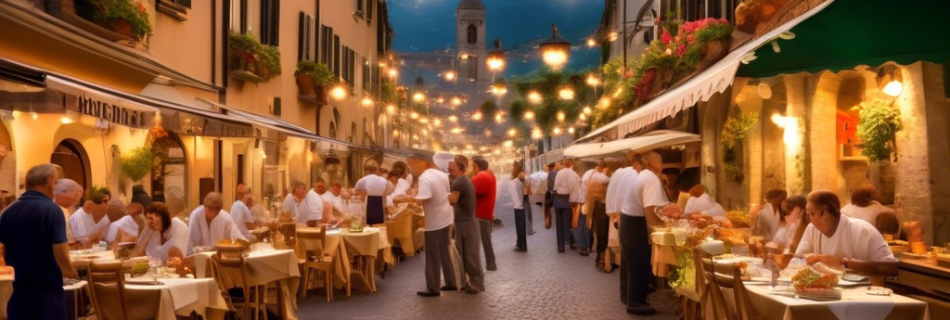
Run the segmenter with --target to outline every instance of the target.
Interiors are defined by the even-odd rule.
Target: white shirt
[[[230,240],[241,239],[246,240],[240,232],[228,212],[221,210],[211,222],[207,223],[206,215],[204,206],[202,205],[195,209],[190,216],[188,242],[185,255],[192,255],[195,246],[199,246],[214,247],[218,241],[226,239]]]
[[[401,195],[406,195],[411,187],[410,182],[405,179],[399,178],[395,186],[393,191],[386,199],[386,205],[393,205],[393,199]]]
[[[625,175],[634,170],[630,166],[616,170],[610,178],[607,189],[605,202],[607,214],[620,212],[622,204],[623,197],[618,196],[617,192],[620,188],[621,182]]]
[[[781,245],[781,247],[786,247],[790,244],[793,237],[797,229],[800,224],[801,220],[800,219],[790,224],[783,224],[780,228],[771,242]]]
[[[332,191],[328,191],[321,195],[321,199],[325,202],[331,204],[333,208],[341,213],[345,212],[345,207],[342,195],[333,195]]]
[[[562,195],[569,195],[569,201],[572,203],[578,203],[580,199],[580,179],[576,172],[571,168],[565,168],[558,171],[554,182],[555,193]]]
[[[354,190],[365,190],[368,196],[384,196],[386,192],[388,185],[392,184],[384,178],[380,176],[374,174],[370,174],[360,179],[354,186]]]
[[[70,221],[70,213],[68,209],[60,206],[60,207],[63,212],[64,217],[67,228],[66,227],[67,239],[68,242],[72,242],[74,239],[73,233],[69,223]]]
[[[323,199],[312,190],[310,190],[305,195],[303,199],[299,202],[294,201],[292,212],[298,224],[305,224],[309,221],[317,220],[318,221],[322,220],[323,216]]]
[[[881,213],[886,212],[894,212],[893,210],[882,205],[878,201],[873,201],[868,207],[859,207],[853,204],[849,204],[845,206],[840,210],[842,214],[852,218],[856,218],[864,220],[868,222],[872,225],[876,225],[877,216]]]
[[[82,241],[86,241],[91,234],[101,231],[107,231],[111,223],[111,222],[106,214],[97,222],[93,221],[93,215],[87,213],[81,208],[80,208],[70,216],[69,222],[69,226],[75,239]],[[101,234],[103,237],[105,234]]]
[[[618,204],[618,211],[624,214],[631,215],[638,210],[634,208],[642,205],[640,199],[636,199],[640,194],[634,194],[633,188],[640,174],[640,173],[631,167],[630,170],[624,173],[624,175],[620,181],[616,193]],[[642,212],[642,207],[638,209]]]
[[[587,186],[589,180],[595,171],[594,169],[590,169],[585,172],[581,178],[580,183],[580,198],[578,202],[579,204],[583,204],[586,202]]]
[[[139,233],[138,226],[135,220],[132,216],[127,215],[114,222],[109,225],[109,230],[106,235],[104,240],[108,243],[111,243],[117,240],[119,228],[120,229],[126,232],[125,233],[134,237],[138,237]]]
[[[636,180],[632,188],[632,192],[633,196],[627,197],[633,199],[631,210],[630,212],[623,211],[622,214],[630,216],[641,217],[645,216],[644,211],[646,207],[659,207],[670,203],[665,194],[663,186],[661,181],[656,174],[649,170],[643,170],[637,174]]]
[[[177,217],[171,219],[171,224],[167,230],[160,236],[166,241],[163,245],[158,233],[146,227],[142,233],[138,240],[138,245],[145,245],[145,252],[147,256],[160,258],[165,262],[168,258],[168,253],[171,248],[175,247],[184,254],[185,254],[189,236],[189,230],[187,225]]]
[[[842,215],[834,234],[830,237],[825,236],[811,223],[806,229],[796,251],[798,255],[811,254],[817,254],[869,261],[898,261],[877,229],[869,223],[860,219],[855,219]]]
[[[514,178],[508,182],[508,190],[512,200],[514,209],[524,209],[524,200],[523,196],[524,192],[524,184],[519,178]]]
[[[781,222],[778,212],[773,209],[771,204],[767,203],[759,213],[756,223],[756,234],[762,236],[767,241],[771,241],[774,237],[778,230]]]
[[[530,179],[531,183],[530,185],[533,194],[539,196],[544,196],[547,190],[547,179],[548,173],[544,171],[540,171],[532,174]]]
[[[725,218],[725,210],[709,196],[708,193],[704,193],[699,197],[690,197],[687,202],[683,212],[688,214],[695,212],[700,212],[701,214],[716,217],[721,217]]]
[[[230,215],[238,229],[245,238],[250,238],[250,233],[247,227],[247,223],[252,223],[256,221],[250,210],[243,201],[237,200],[232,204]]]
[[[425,219],[425,231],[436,231],[447,227],[454,222],[454,214],[453,209],[448,200],[448,196],[450,192],[450,186],[448,175],[436,169],[431,168],[424,171],[422,175],[418,178],[418,191],[414,199],[422,201]]]
[[[292,193],[292,192],[287,194],[282,205],[282,211],[286,212],[290,212],[292,216],[293,215],[295,206],[296,206],[296,201]]]

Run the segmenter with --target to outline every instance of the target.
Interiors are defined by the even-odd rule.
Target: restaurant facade
[[[10,0],[0,2],[0,85],[0,164],[0,190],[15,195],[22,193],[25,173],[33,165],[52,162],[64,167],[64,175],[85,187],[104,186],[113,190],[114,197],[127,202],[137,184],[155,199],[167,202],[175,213],[190,212],[207,192],[221,192],[228,204],[234,197],[234,188],[239,182],[250,185],[259,204],[272,204],[283,197],[294,180],[312,184],[318,177],[352,186],[353,180],[349,157],[353,149],[378,154],[387,143],[377,137],[376,117],[381,107],[360,107],[360,99],[379,94],[378,60],[387,56],[391,34],[384,1],[365,1],[359,22],[338,17],[352,16],[357,4],[349,1],[345,6],[319,0],[281,3],[274,1],[143,1],[139,6],[148,22],[149,32],[130,34],[93,20],[83,12],[83,1]],[[235,75],[229,61],[229,40],[240,31],[279,51],[280,73],[257,83]],[[297,62],[304,60],[326,64],[350,91],[346,98],[320,101],[299,97],[294,72]]]

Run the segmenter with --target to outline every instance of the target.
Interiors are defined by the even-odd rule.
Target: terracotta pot
[[[697,70],[700,71],[705,70],[720,60],[728,54],[730,49],[732,39],[730,35],[726,37],[709,41],[703,44],[701,51],[702,58],[697,66]]]
[[[315,97],[316,93],[316,87],[313,80],[309,75],[301,74],[296,77],[296,83],[298,87],[298,95],[306,97]]]
[[[328,97],[327,88],[324,86],[315,86],[316,98],[316,102],[317,100],[318,104],[324,105],[328,104]]]
[[[124,19],[117,19],[110,22],[109,26],[112,31],[135,40],[138,40],[138,37],[134,35],[132,30],[132,26],[129,22]]]

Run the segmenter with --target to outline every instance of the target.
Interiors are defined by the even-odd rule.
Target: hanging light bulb
[[[500,84],[496,84],[491,87],[491,92],[496,95],[500,96],[506,94],[507,90],[506,86]]]
[[[410,118],[413,119],[417,119],[419,116],[420,115],[416,112],[411,112],[410,114]]]
[[[500,123],[504,121],[504,113],[502,112],[496,112],[495,116],[494,118],[496,123]]]
[[[573,127],[569,127],[568,130],[569,133],[571,134],[575,133],[575,128]]]
[[[492,134],[491,130],[487,129],[486,128],[483,132],[486,137],[491,137],[492,135]]]
[[[398,70],[395,68],[390,68],[388,71],[388,76],[391,78],[396,78],[398,75]]]
[[[517,134],[517,130],[513,128],[511,129],[509,129],[507,133],[509,137],[513,137]]]
[[[532,138],[534,139],[538,139],[542,138],[542,133],[540,129],[541,128],[536,127],[532,129]]]
[[[619,35],[617,31],[611,31],[608,35],[607,40],[608,38],[608,41],[612,42],[616,41],[619,37]]]
[[[421,102],[425,100],[425,96],[424,94],[420,92],[416,92],[413,96],[413,100],[416,102]]]
[[[364,107],[368,107],[373,105],[373,101],[372,99],[368,97],[364,97],[361,101],[361,103]]]
[[[502,144],[506,147],[510,147],[509,148],[513,146],[513,141],[509,140],[507,140]]]
[[[582,114],[579,115],[579,120],[584,121],[588,118],[587,117],[586,115],[582,113]]]
[[[389,104],[386,109],[389,114],[393,114],[395,113],[397,109],[395,105]]]
[[[440,104],[444,103],[445,100],[444,99],[442,96],[439,96],[436,101],[439,105]]]
[[[565,100],[573,100],[575,95],[575,93],[573,89],[568,87],[567,88],[563,88],[559,91],[559,95],[560,99]]]
[[[483,116],[481,112],[479,111],[477,112],[475,112],[472,116],[472,120],[477,121],[481,121]]]
[[[450,70],[444,73],[444,77],[446,81],[451,81],[455,80],[456,76],[455,72]]]
[[[559,127],[555,127],[553,130],[554,135],[560,135],[561,133],[561,129]]]
[[[535,114],[533,111],[529,110],[525,112],[523,116],[525,120],[531,120],[535,118]]]
[[[535,104],[539,104],[544,101],[543,100],[542,96],[536,91],[533,91],[529,92],[527,97],[530,103]]]
[[[448,118],[450,122],[455,123],[458,121],[458,117],[454,115],[450,115],[452,116],[448,116],[450,117]]]
[[[427,117],[423,117],[419,119],[419,122],[423,124],[427,124],[429,123],[429,119]]]
[[[888,82],[885,86],[883,90],[884,93],[890,96],[895,97],[899,96],[901,94],[903,87],[901,82],[896,80],[895,80]]]
[[[596,41],[592,38],[588,38],[587,41],[587,46],[590,48],[592,48],[596,46]]]
[[[433,124],[438,127],[441,126],[442,123],[440,119],[436,118],[435,120],[434,118]]]
[[[564,112],[563,111],[559,111],[556,115],[557,120],[560,122],[564,122],[564,121],[566,118],[566,116]]]
[[[346,98],[347,94],[346,89],[339,85],[332,88],[330,93],[332,97],[336,100],[342,100]]]
[[[571,44],[567,41],[560,37],[556,26],[552,23],[552,36],[540,44],[539,47],[542,53],[543,62],[553,69],[557,69],[564,65],[567,61]]]
[[[454,134],[460,134],[465,131],[463,129],[459,127],[456,127],[450,130]]]

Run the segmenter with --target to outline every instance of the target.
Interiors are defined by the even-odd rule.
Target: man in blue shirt
[[[14,268],[15,278],[13,285],[14,290],[7,307],[9,320],[30,319],[53,319],[60,320],[66,318],[66,302],[63,287],[63,277],[78,278],[77,272],[70,262],[66,233],[66,225],[62,215],[62,211],[52,200],[57,179],[58,166],[50,164],[41,164],[31,168],[26,175],[26,192],[0,215],[0,241],[5,247],[6,263]]]

